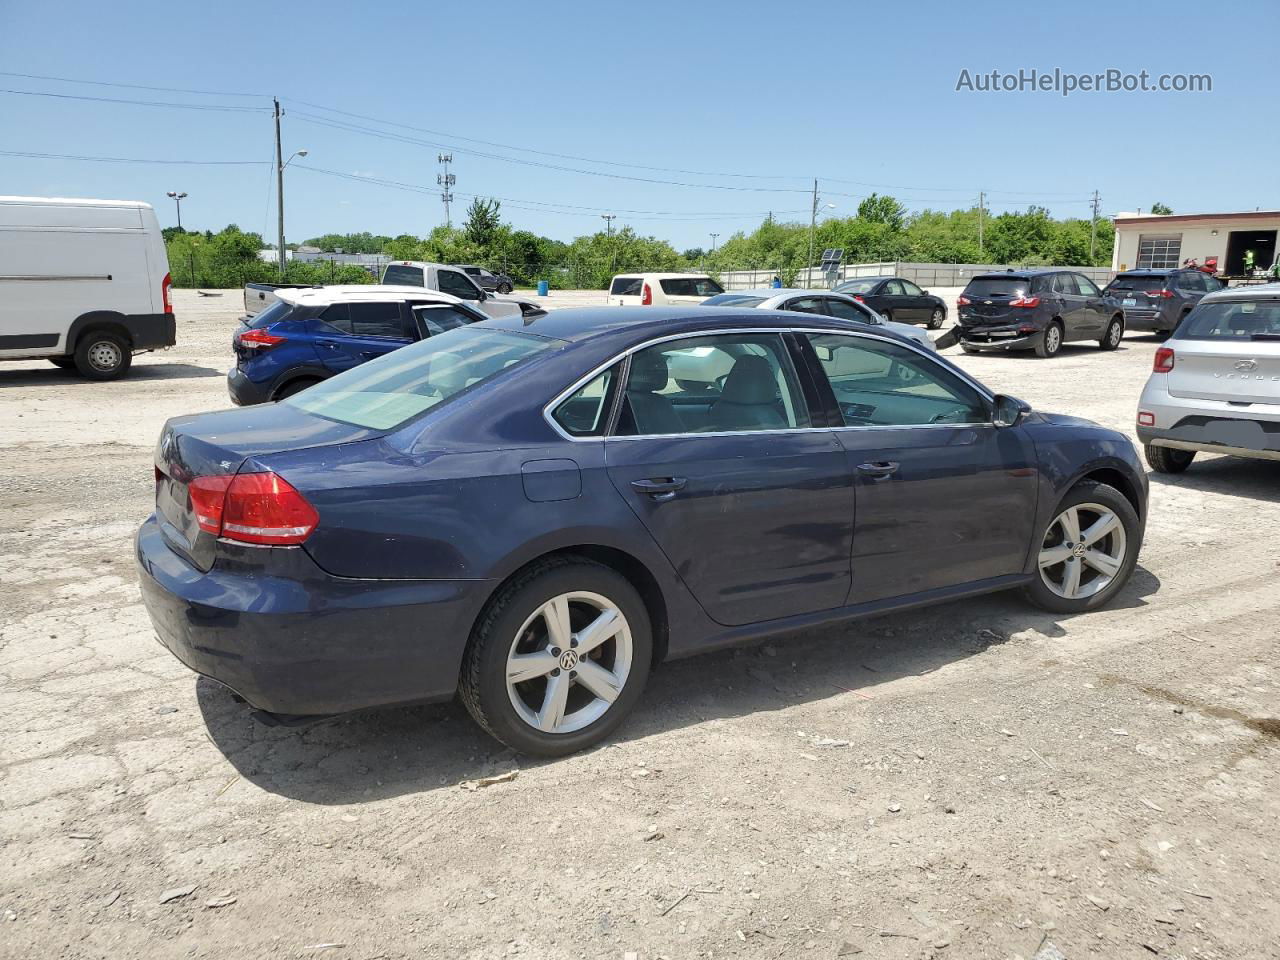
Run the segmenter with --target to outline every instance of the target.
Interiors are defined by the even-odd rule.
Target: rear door
[[[1031,545],[1039,482],[1033,445],[1021,427],[997,428],[991,423],[989,402],[978,390],[938,362],[911,349],[867,334],[804,334],[812,358],[809,364],[824,375],[820,385],[845,426],[835,429],[857,487],[850,604],[902,597],[1022,572]]]
[[[633,354],[618,427],[605,449],[609,475],[619,495],[637,515],[709,616],[723,625],[741,625],[840,607],[848,594],[854,501],[846,456],[830,429],[810,427],[809,400],[803,392],[789,351],[779,333],[728,333],[662,342]]]
[[[367,301],[334,304],[326,308],[319,317],[323,325],[316,333],[314,342],[317,353],[326,369],[335,374],[340,373],[413,342],[418,336],[406,305],[396,301]]]
[[[608,298],[609,305],[624,306],[641,305],[643,296],[644,278],[640,276],[621,275],[613,278],[610,287]]]
[[[1075,282],[1073,273],[1057,273],[1049,277],[1050,288],[1057,305],[1057,313],[1062,321],[1064,329],[1064,341],[1084,339],[1094,323],[1086,311],[1085,300]]]

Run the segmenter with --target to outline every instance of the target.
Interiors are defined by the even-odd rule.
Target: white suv
[[[617,275],[611,281],[607,304],[620,306],[639,305],[699,304],[707,298],[724,292],[723,287],[706,274],[646,273]]]
[[[1138,405],[1137,430],[1151,468],[1161,473],[1180,473],[1190,465],[1197,451],[1280,461],[1280,283],[1227,289],[1206,295],[1181,323],[1165,345],[1157,350],[1153,370]]]

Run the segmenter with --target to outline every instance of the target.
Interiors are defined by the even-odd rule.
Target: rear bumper
[[[986,351],[995,351],[1033,348],[1041,335],[1040,330],[1030,334],[1023,334],[1014,329],[994,327],[990,328],[974,327],[961,330],[960,342],[968,348]]]
[[[1177,320],[1174,315],[1163,310],[1158,310],[1117,307],[1123,314],[1126,331],[1171,331],[1177,327]]]
[[[1262,459],[1280,460],[1280,425],[1267,422],[1230,418],[1198,417],[1187,417],[1171,428],[1137,427],[1140,442],[1147,445]]]
[[[128,315],[123,318],[123,323],[129,333],[134,350],[149,350],[174,346],[176,342],[176,322],[173,312],[159,314],[142,314]]]
[[[143,600],[161,643],[189,668],[232,689],[254,707],[274,714],[329,715],[375,706],[449,699],[455,691],[462,654],[487,581],[385,581],[345,580],[327,575],[299,548],[270,548],[274,570],[265,570],[259,558],[250,569],[238,570],[236,560],[220,561],[204,574],[167,548],[154,515],[139,528],[134,545]]]
[[[227,386],[230,399],[237,405],[244,406],[264,403],[270,400],[270,384],[259,384],[249,379],[242,369],[237,366],[229,370],[227,376]]]

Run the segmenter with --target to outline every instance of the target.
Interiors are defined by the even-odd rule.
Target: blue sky
[[[36,3],[0,0],[0,71],[220,92],[215,96],[0,76],[2,89],[251,109],[174,108],[0,93],[0,151],[159,160],[258,161],[246,166],[128,164],[0,155],[0,192],[141,199],[155,204],[165,225],[174,222],[167,190],[184,190],[183,225],[217,229],[230,222],[274,236],[270,95],[285,102],[285,151],[310,150],[285,174],[289,241],[327,232],[425,233],[444,219],[435,184],[439,144],[453,147],[457,214],[473,194],[505,197],[503,215],[517,226],[564,239],[602,227],[600,212],[687,248],[755,226],[768,209],[785,219],[807,220],[808,189],[815,175],[831,215],[850,214],[871,189],[897,196],[913,209],[969,206],[986,189],[993,212],[1041,202],[1056,215],[1087,215],[1089,195],[1097,188],[1105,214],[1165,202],[1179,212],[1278,208],[1280,3],[1268,2],[1131,4],[1086,2],[1030,15],[1038,4],[934,3],[562,3],[304,3],[276,7],[259,3]],[[1209,93],[969,93],[954,90],[961,70],[1015,72],[1021,69],[1211,74]],[[425,194],[323,174],[299,166],[432,187]],[[339,114],[335,110],[406,125],[402,128]],[[334,122],[393,135],[377,138]]]

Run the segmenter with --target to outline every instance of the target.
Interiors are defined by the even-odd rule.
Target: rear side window
[[[1176,335],[1177,339],[1218,340],[1280,340],[1280,300],[1262,300],[1258,301],[1221,301],[1210,303],[1201,302],[1178,328]]]
[[[263,329],[278,321],[285,319],[291,313],[292,305],[278,299],[252,318],[247,325],[252,329]]]
[[[384,272],[382,283],[388,285],[424,286],[423,268],[404,265],[389,265]]]
[[[606,426],[606,414],[610,406],[617,374],[616,369],[611,368],[589,382],[560,404],[555,410],[554,419],[570,436],[581,437],[602,436]]]
[[[715,281],[709,278],[669,278],[658,281],[665,295],[672,296],[688,296],[707,297],[723,293],[724,289]]]
[[[353,302],[349,306],[352,333],[357,336],[396,338],[407,338],[413,335],[405,325],[398,302]]]
[[[642,296],[643,279],[639,277],[615,277],[611,283],[610,294],[616,296]]]
[[[338,303],[327,307],[320,315],[320,320],[342,333],[351,334],[352,330],[348,303]]]
[[[994,297],[1009,298],[1025,297],[1029,284],[1027,277],[1012,276],[1008,277],[989,276],[972,278],[965,289],[964,295],[970,298],[989,298]]]

